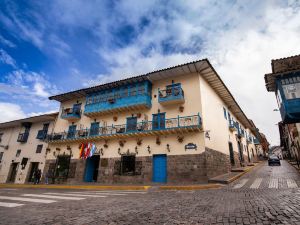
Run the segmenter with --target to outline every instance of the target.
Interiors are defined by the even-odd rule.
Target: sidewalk
[[[0,184],[0,189],[3,188],[33,188],[40,189],[38,188],[47,189],[76,189],[99,190],[142,190],[146,191],[151,189],[162,190],[198,190],[213,189],[217,189],[223,187],[223,185],[219,184],[202,184],[180,185],[167,185],[169,184],[161,185],[104,185],[90,184],[74,185],[52,184],[48,184],[50,185],[42,184],[35,185],[31,184]]]
[[[257,166],[261,164],[261,162],[253,164],[252,164],[249,166],[238,168],[236,168],[232,169],[230,173],[228,173],[209,179],[210,184],[211,183],[215,183],[228,184],[236,180]]]

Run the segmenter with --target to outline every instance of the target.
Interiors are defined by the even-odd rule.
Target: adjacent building
[[[87,182],[114,183],[185,182],[205,182],[210,178],[228,172],[233,167],[239,167],[256,160],[259,143],[257,142],[255,125],[247,117],[215,70],[207,59],[201,60],[168,68],[129,78],[57,95],[49,98],[60,102],[59,114],[55,123],[53,131],[47,138],[48,145],[44,173],[50,176],[55,183],[66,182],[70,183]]]
[[[279,130],[281,142],[281,147],[283,147],[283,156],[296,160],[298,165],[300,164],[300,137],[299,133],[300,129],[300,55],[299,55],[289,57],[272,60],[271,65],[272,69],[272,73],[266,74],[265,77],[266,86],[267,90],[271,92],[275,92],[279,108],[280,113],[282,118],[282,121],[278,123]]]
[[[47,144],[45,141],[47,134],[51,133],[54,126],[55,119],[57,118],[57,112],[52,114],[47,114],[13,121],[4,123],[0,123],[0,183],[22,183],[33,182],[33,174],[38,169],[44,169]]]

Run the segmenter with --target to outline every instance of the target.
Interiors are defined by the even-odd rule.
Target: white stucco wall
[[[228,111],[230,114],[232,119],[239,122],[243,129],[245,128],[236,118],[234,114],[229,110],[227,105],[223,102],[221,98],[207,82],[206,80],[201,77],[200,80],[201,100],[202,104],[202,113],[203,117],[204,131],[209,133],[210,138],[205,138],[205,146],[212,149],[219,151],[229,156],[229,148],[228,143],[232,142],[234,152],[238,153],[238,145],[236,137],[237,131],[230,131],[229,128]],[[243,146],[244,152],[243,150],[244,157],[247,157],[246,146],[247,148],[247,142],[245,137],[241,137],[241,142]],[[254,143],[248,144],[250,159],[252,156],[252,148],[256,156]],[[227,115],[226,114],[227,120],[224,116],[223,106],[226,109]],[[250,133],[254,136],[249,129],[246,129],[247,133]]]
[[[12,162],[19,163],[16,176],[15,183],[22,183],[27,182],[26,178],[27,178],[30,168],[31,162],[39,162],[39,169],[43,170],[44,166],[46,149],[48,144],[36,138],[38,131],[43,129],[43,123],[50,123],[49,125],[48,134],[52,130],[53,126],[53,121],[45,121],[43,122],[33,123],[30,129],[28,140],[26,143],[17,142],[18,137],[19,133],[23,133],[24,129],[20,124],[20,126],[3,129],[0,130],[0,133],[4,133],[0,145],[7,145],[10,147],[5,151],[4,148],[0,148],[0,152],[4,152],[4,154],[0,166],[0,183],[5,183],[9,174],[10,167]],[[23,158],[29,158],[26,166],[22,171],[20,164]],[[42,152],[40,153],[36,153],[37,145],[41,144],[43,145]],[[16,153],[20,148],[21,154],[16,158]]]
[[[199,75],[197,74],[186,74],[186,75],[173,78],[156,81],[152,81],[152,105],[151,109],[142,110],[138,110],[127,112],[110,114],[99,116],[88,117],[83,114],[80,120],[73,122],[77,125],[77,129],[82,128],[90,128],[91,122],[95,121],[100,122],[100,126],[103,126],[104,121],[108,126],[122,124],[126,124],[126,118],[131,116],[133,114],[141,113],[141,118],[138,118],[138,123],[147,118],[150,122],[152,119],[152,114],[158,113],[159,109],[161,113],[166,112],[166,119],[170,118],[174,118],[178,116],[189,116],[199,114],[202,115],[201,108],[200,88]],[[138,156],[147,156],[155,154],[167,154],[171,155],[192,154],[198,154],[204,151],[204,137],[203,132],[195,132],[193,133],[183,134],[184,138],[183,142],[179,143],[177,139],[178,134],[166,135],[160,135],[161,142],[160,146],[156,144],[156,136],[143,137],[142,135],[138,138],[142,139],[142,145],[138,147],[136,141],[137,137],[131,138],[125,138],[126,142],[123,148],[119,146],[119,137],[108,141],[108,148],[104,148],[104,140],[100,141],[93,141],[96,145],[98,149],[102,148],[104,153],[103,158],[120,157],[118,153],[118,148],[121,148],[121,152],[125,152],[129,149],[131,153],[135,152],[136,145],[138,148]],[[185,104],[174,104],[166,106],[161,105],[158,101],[158,88],[165,89],[166,85],[170,85],[173,79],[175,83],[181,83],[185,98]],[[73,153],[73,158],[78,158],[79,156],[78,141],[77,143],[59,144],[49,143],[49,147],[52,152],[47,157],[47,159],[54,159],[53,151],[57,148],[61,148],[60,155],[64,152],[69,153],[66,149],[68,144],[71,148]],[[60,113],[54,129],[55,132],[67,131],[72,122],[60,118]],[[82,103],[82,110],[84,112],[85,98],[75,99],[62,103],[60,108],[64,107],[65,108],[72,107],[77,101]],[[186,152],[184,146],[188,143],[193,143],[198,146],[197,151],[191,150]],[[179,106],[184,106],[184,111],[180,113]],[[170,144],[170,152],[167,151],[166,144]],[[147,148],[148,144],[151,149],[151,153],[149,155]],[[112,120],[114,116],[117,116],[117,121]]]

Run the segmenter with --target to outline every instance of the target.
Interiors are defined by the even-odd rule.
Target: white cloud
[[[1,117],[0,118],[0,122],[7,122],[13,120],[24,118],[26,117],[26,115],[22,110],[22,109],[19,105],[10,103],[2,102],[0,102],[0,113]]]
[[[16,45],[12,42],[11,41],[6,39],[1,35],[0,36],[0,43],[2,43],[2,44],[11,48],[16,48]]]
[[[98,52],[110,65],[108,73],[98,75],[85,84],[87,85],[107,82],[138,74],[149,72],[153,70],[187,62],[195,59],[208,58],[213,64],[249,118],[253,119],[260,131],[265,133],[272,144],[279,144],[278,128],[274,125],[280,120],[280,115],[272,110],[278,107],[273,93],[268,93],[265,88],[264,74],[271,72],[271,59],[284,57],[300,53],[300,17],[299,4],[292,0],[289,5],[279,1],[256,1],[244,7],[244,2],[238,2],[234,4],[209,2],[197,4],[185,4],[174,1],[169,8],[168,12],[171,19],[166,19],[159,16],[151,16],[149,26],[143,30],[132,44],[114,50],[101,47]],[[131,9],[124,2],[119,10],[124,12],[124,20],[138,17],[149,16]],[[176,52],[164,53],[161,44],[166,40],[171,40],[173,50],[180,50]],[[147,55],[143,55],[143,49],[153,42],[154,46]],[[199,49],[199,51],[181,51],[185,48],[192,49]],[[156,6],[156,11],[163,10],[160,6]]]
[[[43,107],[48,107],[51,103],[47,99],[50,95],[59,92],[55,85],[50,82],[43,73],[38,73],[30,71],[25,71],[18,69],[20,70],[15,70],[6,75],[5,78],[4,83],[0,83],[0,92],[10,96],[11,98],[18,99],[23,99],[33,103],[36,103]]]
[[[1,62],[8,65],[12,66],[13,68],[17,68],[16,62],[5,50],[1,49],[0,50],[0,62]]]
[[[279,115],[272,110],[277,107],[274,94],[266,91],[264,81],[264,74],[271,71],[271,59],[288,56],[300,53],[300,11],[299,2],[295,0],[286,1],[282,0],[266,1],[255,0],[248,1],[246,6],[244,1],[201,1],[193,0],[188,2],[177,0],[164,2],[148,0],[139,2],[132,0],[120,1],[116,4],[112,3],[104,3],[100,0],[94,0],[88,3],[80,0],[69,1],[65,0],[58,0],[38,9],[46,15],[27,13],[36,22],[35,26],[19,18],[19,14],[11,10],[8,17],[0,13],[0,22],[17,37],[30,41],[45,52],[65,57],[71,53],[72,49],[56,30],[66,29],[67,34],[76,34],[77,29],[87,31],[94,38],[98,38],[99,42],[92,40],[88,46],[100,56],[99,60],[108,72],[103,73],[93,76],[89,75],[90,71],[81,72],[80,62],[71,69],[71,75],[75,78],[86,78],[81,82],[86,86],[107,82],[183,63],[197,59],[208,58],[212,63],[245,112],[267,136],[274,145],[279,143],[278,129],[275,125],[280,119]],[[0,91],[19,88],[28,96],[35,96],[39,99],[43,99],[50,94],[57,92],[57,88],[44,79],[40,79],[43,75],[30,72],[23,76],[23,72],[19,71],[11,73],[8,84],[0,83]],[[133,26],[137,33],[131,42],[118,46],[114,31],[121,29],[127,25]],[[145,26],[141,26],[142,20],[147,21]]]
[[[27,117],[31,117],[47,114],[55,113],[58,111],[56,110],[49,110],[51,111],[39,112],[34,112],[27,114]]]

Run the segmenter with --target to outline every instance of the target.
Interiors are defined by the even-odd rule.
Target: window
[[[143,95],[145,92],[145,88],[144,84],[139,84],[138,89],[138,93],[139,95]]]
[[[283,92],[286,99],[291,99],[300,98],[300,83],[296,83],[292,84],[282,85]]]
[[[126,127],[127,131],[136,131],[137,127],[137,117],[129,117],[128,116],[127,121]]]
[[[279,90],[278,92],[277,90],[276,94],[279,107],[282,103],[282,98]]]
[[[135,155],[123,155],[121,159],[121,174],[124,175],[134,175],[135,171]]]
[[[2,160],[4,152],[0,152],[0,163]]]
[[[69,128],[67,135],[67,138],[74,138],[76,133],[76,125],[70,125]]]
[[[129,94],[131,96],[135,96],[136,94],[136,87],[137,86],[134,85],[130,86],[130,87],[129,91],[130,89]]]
[[[0,133],[0,143],[2,141],[3,133]]]
[[[47,124],[43,124],[43,129],[44,131],[48,131],[49,123],[45,123]]]
[[[225,108],[226,107],[223,107],[224,117],[227,121],[227,112]]]
[[[81,103],[76,103],[78,104],[74,104],[73,107],[73,113],[76,114],[80,114],[81,107]]]
[[[36,153],[41,153],[42,151],[43,145],[41,144],[42,145],[37,145]]]
[[[90,131],[90,135],[98,135],[99,133],[99,122],[94,122],[92,123],[91,124]]]
[[[17,157],[19,157],[21,153],[21,152],[20,148],[18,151],[17,149],[16,156]]]

